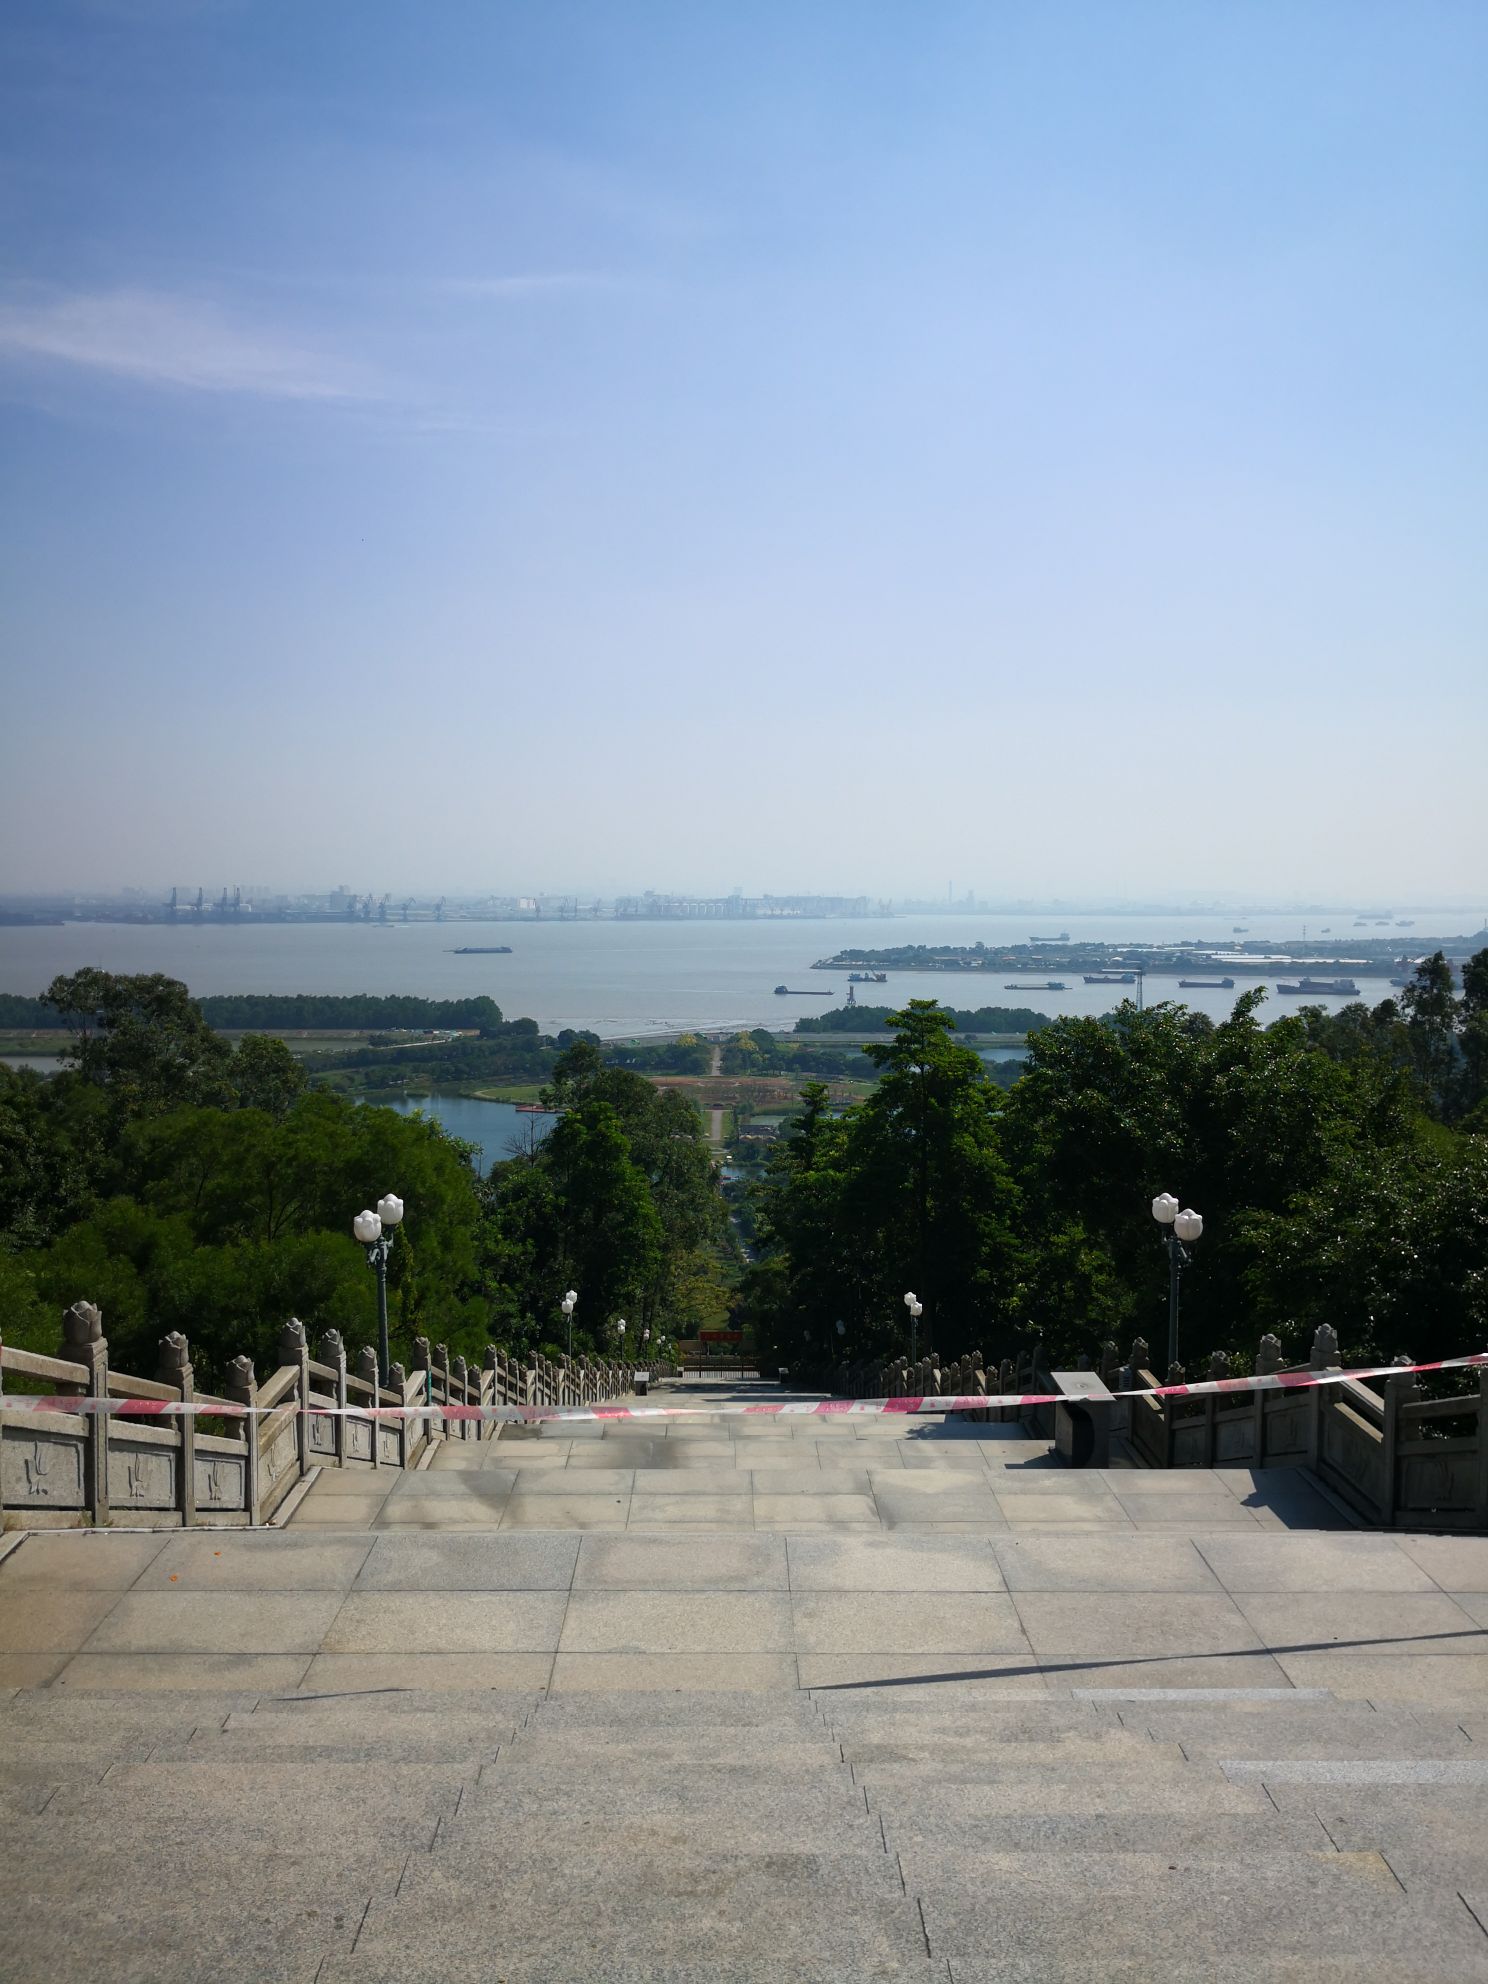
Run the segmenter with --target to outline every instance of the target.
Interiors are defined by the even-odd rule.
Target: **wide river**
[[[0,927],[0,991],[36,995],[55,974],[93,965],[121,973],[162,972],[184,980],[193,993],[405,993],[437,999],[488,993],[509,1017],[532,1016],[546,1032],[585,1027],[605,1036],[742,1026],[790,1027],[798,1016],[842,1004],[848,990],[845,972],[812,972],[813,961],[844,948],[949,943],[1008,944],[1068,929],[1072,938],[1121,942],[1229,942],[1235,915],[1034,913],[818,920],[354,924],[122,925],[79,923],[53,927]],[[1099,1014],[1129,994],[1118,987],[1084,986],[1079,973],[1053,971],[1069,988],[1060,994],[1031,989],[1052,974],[1031,974],[1028,987],[1007,989],[1017,975],[999,970],[971,980],[949,973],[894,971],[885,987],[857,988],[859,999],[881,1004],[928,996],[956,1005],[1025,1005],[1049,1014]],[[1421,951],[1425,940],[1477,930],[1481,911],[1401,910],[1413,923],[1394,931],[1402,953]],[[1218,1019],[1253,979],[1239,979],[1235,991],[1179,991],[1176,981],[1148,978],[1146,999],[1178,998]],[[1279,952],[1306,953],[1300,918],[1248,918],[1251,938],[1273,940]],[[1355,933],[1351,910],[1307,922],[1308,937],[1387,934],[1381,925]],[[1390,994],[1389,979],[1353,971],[1362,997],[1372,1003]],[[511,945],[507,956],[456,956],[457,945]],[[779,998],[773,988],[781,983],[831,997]],[[1268,1018],[1297,1003],[1271,997]]]

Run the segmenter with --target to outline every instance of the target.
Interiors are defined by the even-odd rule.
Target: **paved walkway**
[[[717,1421],[647,1433],[546,1434],[442,1451],[437,1465],[367,1500],[349,1477],[324,1476],[288,1530],[250,1533],[33,1533],[0,1558],[0,1834],[6,1903],[0,1977],[72,1984],[279,1984],[857,1984],[1139,1984],[1488,1982],[1488,1539],[1353,1532],[1295,1476],[1070,1474],[1008,1428]]]
[[[975,1534],[1060,1529],[1142,1532],[1187,1528],[1348,1528],[1336,1508],[1297,1474],[1239,1469],[1158,1473],[1142,1470],[1073,1471],[1016,1425],[976,1425],[939,1418],[720,1417],[612,1422],[545,1422],[535,1429],[507,1428],[494,1442],[452,1441],[438,1449],[431,1468],[406,1476],[325,1470],[292,1519],[295,1527],[569,1530],[874,1532],[907,1530]],[[731,1386],[699,1379],[670,1386],[651,1403],[762,1403],[790,1396],[769,1384]]]

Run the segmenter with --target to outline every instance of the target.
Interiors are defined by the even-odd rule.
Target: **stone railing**
[[[375,1350],[363,1348],[351,1368],[339,1332],[325,1332],[312,1355],[303,1323],[290,1320],[279,1334],[277,1369],[260,1384],[246,1355],[233,1359],[221,1394],[196,1390],[187,1339],[175,1331],[162,1340],[157,1378],[143,1380],[111,1369],[100,1311],[82,1302],[67,1311],[58,1358],[0,1345],[0,1526],[13,1528],[142,1522],[150,1526],[253,1526],[269,1521],[298,1482],[317,1466],[404,1469],[417,1464],[433,1438],[489,1439],[501,1422],[443,1418],[445,1405],[587,1405],[629,1392],[634,1373],[628,1365],[534,1358],[522,1365],[492,1344],[479,1368],[417,1337],[412,1372],[395,1363],[380,1385]],[[212,1419],[209,1413],[144,1419],[105,1413],[4,1411],[5,1380],[61,1397],[139,1399],[255,1407],[253,1417]],[[313,1413],[302,1406],[427,1406],[428,1410],[385,1422]]]
[[[1135,1462],[1146,1467],[1306,1467],[1364,1522],[1385,1527],[1488,1530],[1488,1372],[1477,1372],[1471,1389],[1429,1398],[1411,1374],[1367,1384],[1349,1379],[1313,1388],[1185,1398],[1130,1397],[1109,1408]],[[944,1364],[933,1353],[912,1366],[905,1360],[836,1367],[820,1379],[834,1394],[851,1397],[938,1396],[1050,1391],[1056,1387],[1041,1342],[1019,1358],[988,1367],[978,1351]],[[1162,1385],[1234,1376],[1231,1356],[1217,1351],[1195,1372],[1174,1364],[1163,1379],[1153,1373],[1149,1343],[1138,1337],[1124,1360],[1114,1341],[1103,1343],[1098,1358],[1079,1357],[1076,1368],[1094,1371],[1111,1391],[1151,1392]],[[1258,1374],[1345,1369],[1335,1330],[1321,1326],[1305,1365],[1285,1367],[1279,1338],[1263,1336],[1252,1369]],[[989,1417],[1021,1420],[1041,1436],[1053,1438],[1054,1407],[990,1409]]]
[[[1130,1399],[1127,1438],[1134,1457],[1148,1466],[1306,1466],[1360,1518],[1378,1526],[1488,1530],[1488,1370],[1479,1370],[1470,1389],[1429,1398],[1412,1373],[1366,1383],[1349,1379],[1314,1388],[1188,1399]],[[1273,1335],[1262,1337],[1253,1368],[1258,1375],[1289,1369],[1321,1372],[1346,1368],[1335,1331],[1326,1325],[1317,1330],[1307,1365],[1283,1367],[1281,1342]],[[1230,1357],[1216,1352],[1197,1373],[1172,1366],[1167,1383],[1232,1376]],[[1132,1385],[1151,1390],[1161,1382],[1146,1366],[1147,1344],[1134,1342],[1126,1373]],[[1392,1361],[1407,1366],[1413,1361],[1403,1353]]]

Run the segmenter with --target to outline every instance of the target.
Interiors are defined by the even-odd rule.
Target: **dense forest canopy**
[[[487,996],[444,1001],[396,995],[234,994],[204,996],[195,1002],[208,1026],[223,1031],[280,1031],[317,1030],[372,1031],[467,1029],[494,1031],[502,1026],[502,1010]],[[0,1027],[33,1029],[55,1027],[65,1023],[49,995],[33,998],[0,993]]]
[[[1258,987],[1220,1025],[1177,1004],[1053,1022],[1033,1035],[1022,1075],[1004,1095],[936,1001],[915,1001],[890,1018],[894,1040],[866,1049],[881,1068],[876,1092],[835,1117],[819,1084],[803,1090],[804,1111],[773,1154],[753,1207],[760,1252],[745,1281],[748,1309],[770,1354],[798,1367],[902,1349],[904,1291],[913,1287],[926,1306],[920,1341],[953,1356],[973,1348],[1000,1357],[1040,1336],[1061,1360],[1138,1330],[1162,1341],[1167,1266],[1148,1207],[1158,1191],[1173,1190],[1205,1215],[1205,1232],[1184,1287],[1184,1354],[1244,1350],[1269,1329],[1300,1355],[1318,1322],[1332,1323],[1351,1355],[1435,1357],[1480,1344],[1488,1315],[1488,951],[1470,962],[1459,999],[1441,957],[1425,961],[1399,1001],[1330,1015],[1314,1007],[1262,1026]]]
[[[283,1320],[297,1314],[314,1332],[336,1326],[353,1349],[375,1340],[375,1283],[349,1225],[356,1211],[393,1189],[409,1208],[388,1262],[394,1356],[408,1362],[415,1333],[477,1358],[494,1332],[513,1349],[559,1346],[558,1294],[570,1283],[582,1291],[573,1349],[614,1354],[621,1301],[661,1339],[721,1310],[729,1253],[721,1198],[695,1109],[635,1076],[607,1069],[591,1095],[572,1061],[556,1076],[555,1097],[568,1113],[545,1145],[479,1179],[466,1148],[428,1121],[316,1090],[281,1039],[250,1033],[234,1048],[179,983],[161,975],[120,976],[89,970],[53,981],[46,1011],[73,1031],[64,1071],[50,1077],[0,1066],[0,1316],[6,1341],[55,1352],[62,1309],[81,1297],[100,1303],[115,1364],[150,1376],[161,1335],[181,1329],[206,1379],[240,1351],[267,1361]],[[502,1022],[497,1012],[487,1039],[456,1043],[473,1051],[538,1040],[533,1021]],[[590,1072],[595,1049],[575,1049]]]
[[[1448,1355],[1483,1343],[1488,1324],[1488,951],[1468,961],[1459,992],[1442,957],[1426,959],[1396,1002],[1296,1010],[1263,1027],[1258,987],[1220,1025],[1177,1004],[1053,1022],[1032,1031],[1024,1070],[1006,1092],[942,1006],[921,1000],[886,1016],[888,1037],[851,1051],[742,1032],[721,1050],[726,1069],[849,1052],[878,1078],[864,1099],[836,1114],[826,1086],[810,1079],[740,1222],[750,1255],[743,1261],[696,1108],[664,1075],[698,1068],[711,1050],[695,1039],[626,1052],[627,1067],[590,1035],[543,1042],[533,1022],[494,1019],[437,1054],[537,1057],[557,1126],[481,1180],[466,1149],[430,1123],[316,1088],[282,1039],[249,1032],[234,1046],[173,979],[84,971],[53,981],[45,1009],[73,1034],[59,1075],[0,1068],[0,1318],[7,1341],[55,1350],[61,1309],[81,1297],[100,1302],[117,1365],[148,1376],[162,1334],[183,1330],[207,1380],[242,1349],[264,1362],[287,1315],[341,1329],[353,1349],[373,1340],[375,1283],[349,1230],[353,1213],[393,1189],[408,1202],[389,1271],[395,1354],[407,1360],[415,1332],[476,1356],[491,1337],[517,1350],[562,1347],[561,1292],[579,1289],[574,1349],[616,1351],[620,1317],[655,1342],[732,1320],[752,1322],[764,1353],[796,1367],[902,1349],[906,1287],[924,1300],[923,1343],[1006,1356],[1038,1335],[1060,1359],[1137,1331],[1161,1341],[1167,1267],[1148,1208],[1157,1191],[1173,1190],[1206,1217],[1184,1292],[1183,1354],[1247,1349],[1268,1329],[1298,1356],[1321,1321],[1359,1358]]]

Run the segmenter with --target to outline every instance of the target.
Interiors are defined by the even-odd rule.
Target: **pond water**
[[[529,1140],[539,1143],[547,1136],[558,1119],[555,1115],[520,1112],[515,1104],[466,1096],[435,1094],[376,1099],[404,1114],[422,1114],[439,1122],[448,1133],[477,1147],[479,1168],[483,1176],[496,1164],[529,1148]]]

